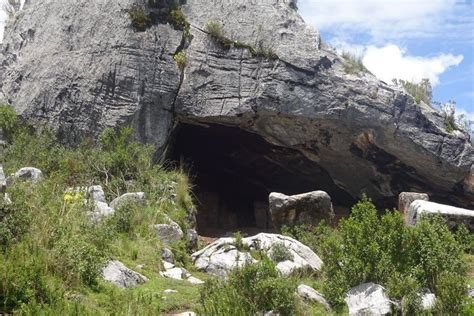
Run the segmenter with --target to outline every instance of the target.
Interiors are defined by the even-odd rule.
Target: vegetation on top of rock
[[[451,133],[457,130],[468,132],[472,133],[472,128],[473,122],[466,118],[465,114],[458,114],[456,108],[456,103],[453,99],[445,103],[435,102],[434,101],[434,105],[439,109],[444,120],[444,124],[447,132]]]
[[[186,68],[187,64],[187,55],[186,50],[182,50],[173,55],[173,58],[178,66],[178,68],[182,71]]]
[[[134,6],[128,10],[128,12],[132,25],[136,30],[141,32],[145,31],[148,27],[150,27],[152,23],[152,19],[149,13],[145,8],[138,6]]]
[[[412,82],[400,79],[393,79],[392,81],[394,85],[401,87],[409,94],[414,98],[416,104],[420,104],[421,101],[428,105],[431,105],[432,99],[432,88],[429,79],[424,79],[419,83]]]
[[[349,74],[353,74],[370,73],[369,71],[364,65],[361,57],[350,53],[351,52],[346,52],[346,51],[342,53],[342,56],[344,60],[344,68],[345,72]]]
[[[278,243],[273,246],[271,250],[270,257],[274,262],[281,262],[289,260],[293,260],[294,258],[293,254],[287,249],[283,243]]]
[[[209,21],[205,27],[205,31],[219,44],[224,48],[228,49],[232,47],[246,49],[255,57],[263,57],[269,59],[278,59],[278,57],[275,53],[270,47],[266,47],[262,41],[257,41],[256,47],[248,44],[243,43],[239,41],[235,41],[227,37],[224,31],[223,26],[220,22],[216,21]]]

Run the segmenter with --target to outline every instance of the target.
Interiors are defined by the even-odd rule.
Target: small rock
[[[6,189],[7,184],[4,172],[3,167],[4,166],[0,165],[0,193],[4,193]]]
[[[138,269],[142,269],[146,266],[144,264],[140,264],[135,267]]]
[[[115,260],[110,260],[107,264],[102,270],[102,275],[104,280],[108,281],[122,288],[127,288],[134,287],[140,284],[143,284],[149,280],[144,276],[139,273],[127,268],[124,264],[119,261]]]
[[[94,201],[95,206],[94,210],[90,215],[93,222],[97,223],[103,219],[103,218],[111,215],[114,214],[115,210],[113,208],[109,207],[107,203],[98,201]]]
[[[269,196],[269,203],[271,218],[274,228],[279,228],[285,225],[310,224],[318,224],[322,219],[329,220],[334,216],[334,213],[331,198],[325,191],[316,191],[297,195],[289,196],[279,193],[272,192]]]
[[[421,306],[423,310],[429,310],[435,308],[436,298],[435,294],[431,293],[426,293],[421,296]]]
[[[198,234],[196,230],[194,229],[188,229],[186,234],[186,238],[189,248],[194,251],[197,250],[198,246]]]
[[[318,303],[321,304],[329,311],[331,310],[331,307],[322,294],[312,288],[312,287],[302,284],[298,286],[297,290],[297,294],[302,298],[305,300]]]
[[[174,254],[173,253],[170,249],[166,248],[162,248],[161,252],[161,256],[162,260],[170,263],[174,263],[175,262],[174,258]]]
[[[195,277],[191,276],[187,279],[191,284],[204,284],[205,282]]]
[[[197,314],[195,312],[191,311],[185,311],[185,312],[173,314],[168,315],[170,316],[197,316]]]
[[[132,193],[128,193],[121,195],[123,196],[118,197],[111,202],[110,205],[113,209],[116,209],[122,206],[127,203],[132,202],[141,202],[145,200],[145,193],[143,192],[136,192]]]
[[[160,272],[160,274],[161,276],[178,280],[188,279],[187,278],[191,276],[187,270],[183,268],[176,267],[171,269],[164,271],[166,272]]]
[[[37,182],[41,180],[43,176],[42,171],[36,168],[32,167],[25,167],[20,169],[12,175],[13,180],[14,179],[20,179],[35,182]]]
[[[13,203],[10,197],[9,193],[4,193],[4,203],[7,205],[11,205]]]
[[[351,289],[346,296],[345,301],[349,309],[349,315],[384,315],[391,312],[391,302],[382,286],[372,283],[365,283]]]
[[[468,290],[468,296],[472,298],[474,298],[474,288],[471,288],[471,286]]]
[[[163,262],[163,266],[165,270],[168,270],[174,268],[175,266],[174,264],[164,261]]]
[[[167,290],[162,291],[167,294],[174,293],[178,293],[178,291],[177,290],[169,289],[165,289]]]
[[[87,191],[92,199],[93,200],[97,202],[101,202],[106,203],[105,195],[103,189],[100,185],[96,185],[94,186],[90,186]]]
[[[159,239],[165,244],[169,244],[173,242],[178,241],[182,239],[184,234],[182,230],[178,224],[170,220],[170,224],[159,224],[155,225],[155,229],[157,233]]]

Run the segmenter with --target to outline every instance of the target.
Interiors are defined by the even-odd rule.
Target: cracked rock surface
[[[4,42],[0,51],[0,97],[10,102],[21,115],[32,123],[46,122],[55,129],[64,141],[74,143],[84,136],[97,136],[103,128],[132,124],[138,140],[156,145],[158,153],[163,153],[172,139],[173,127],[182,123],[223,125],[256,134],[272,145],[293,150],[312,162],[320,174],[331,179],[315,189],[323,190],[334,196],[334,186],[356,200],[364,192],[380,203],[395,201],[401,191],[426,192],[435,200],[470,208],[474,207],[474,190],[472,171],[474,152],[468,136],[462,133],[449,133],[445,128],[442,116],[426,104],[417,105],[412,97],[367,73],[349,74],[344,71],[344,61],[321,40],[318,32],[306,25],[291,5],[292,0],[224,1],[187,0],[182,9],[191,25],[190,34],[192,38],[187,49],[187,66],[182,74],[172,56],[182,45],[184,33],[159,20],[144,32],[133,31],[126,9],[134,4],[135,0],[73,1],[38,0],[28,4],[7,26]],[[221,22],[225,37],[253,47],[262,47],[276,55],[277,59],[254,56],[247,48],[224,48],[203,31],[209,21]],[[283,155],[278,161],[283,166],[290,164]]]

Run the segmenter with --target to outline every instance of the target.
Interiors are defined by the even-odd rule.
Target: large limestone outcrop
[[[191,39],[185,40],[183,32],[175,29],[160,18],[144,32],[135,32],[126,11],[139,0],[67,1],[38,0],[30,2],[8,25],[0,56],[0,94],[11,103],[20,114],[31,122],[47,122],[56,129],[65,141],[74,142],[84,135],[96,136],[103,128],[131,123],[139,140],[155,144],[160,154],[172,140],[173,127],[188,124],[211,128],[224,125],[228,127],[249,132],[275,147],[264,157],[267,164],[294,174],[296,179],[310,183],[313,190],[320,189],[329,193],[334,200],[352,202],[365,192],[376,201],[394,203],[400,191],[420,191],[465,207],[473,206],[474,194],[471,167],[474,160],[474,152],[467,135],[447,132],[440,114],[425,104],[418,105],[405,93],[378,80],[370,74],[351,74],[344,72],[344,60],[322,42],[317,31],[305,24],[294,8],[292,0],[228,1],[187,0],[182,9],[190,24]],[[253,55],[247,48],[238,47],[224,48],[203,31],[209,21],[221,22],[225,36],[241,43],[273,52],[279,58],[273,59]],[[183,48],[187,49],[187,66],[182,73],[173,59],[173,54]],[[280,177],[270,174],[263,182],[265,187]],[[237,162],[242,161],[239,155],[230,155]]]

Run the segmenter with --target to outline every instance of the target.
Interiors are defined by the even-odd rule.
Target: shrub
[[[351,74],[370,73],[366,67],[364,65],[362,61],[362,58],[348,52],[344,52],[343,51],[342,56],[345,62],[344,63],[344,69],[346,73]]]
[[[403,309],[412,310],[415,305],[415,294],[419,289],[427,287],[434,292],[441,273],[453,273],[464,279],[465,268],[462,258],[462,248],[455,239],[453,235],[440,217],[425,217],[414,227],[405,227],[400,213],[395,211],[379,216],[375,207],[366,197],[352,208],[352,212],[349,218],[341,220],[339,230],[330,235],[325,242],[326,245],[322,252],[323,262],[323,273],[327,279],[324,289],[327,298],[335,304],[342,304],[346,292],[352,287],[365,282],[372,282],[384,285],[392,295],[406,303]]]
[[[187,64],[187,55],[185,50],[182,50],[174,54],[173,58],[178,66],[178,68],[182,71],[186,68]]]
[[[128,12],[129,16],[132,23],[132,25],[136,30],[141,32],[146,30],[152,24],[152,20],[150,14],[144,8],[137,6],[135,6],[128,10]]]
[[[258,263],[251,265],[247,265],[243,268],[234,270],[229,276],[227,280],[214,279],[207,281],[201,290],[201,308],[200,313],[204,315],[255,315],[260,312],[273,310],[276,313],[283,315],[294,315],[296,311],[296,302],[294,294],[296,286],[288,279],[281,278],[273,262],[267,259],[265,259]]]
[[[4,105],[0,105],[0,129],[3,131],[4,135],[7,139],[7,140],[11,140],[12,134],[14,133],[16,126],[17,128],[18,120],[15,112],[11,107]]]
[[[31,215],[25,207],[25,205],[22,205],[16,201],[12,204],[6,203],[4,199],[0,196],[0,247],[6,247],[11,245],[11,244],[19,242],[21,239],[28,231],[31,219]]]
[[[282,229],[282,234],[292,237],[298,240],[304,244],[312,249],[315,253],[319,254],[324,253],[325,244],[328,237],[333,234],[333,230],[323,219],[319,224],[315,226],[307,225],[283,226]]]
[[[208,32],[209,35],[219,40],[225,38],[225,37],[222,24],[220,22],[216,21],[210,21],[206,24],[205,28],[206,32]]]
[[[285,244],[281,243],[276,243],[278,244],[273,245],[271,249],[271,251],[270,258],[274,261],[278,263],[278,262],[282,262],[288,260],[293,260],[294,258],[293,254],[286,248]]]
[[[409,94],[414,98],[416,103],[419,104],[422,100],[426,104],[430,105],[432,101],[432,88],[429,79],[422,79],[422,81],[418,83],[403,80],[399,79],[393,79],[393,83],[397,86],[401,87]]]
[[[436,304],[436,309],[440,315],[460,315],[464,304],[467,300],[467,288],[465,280],[463,277],[456,273],[446,271],[441,273],[435,288],[435,293],[437,297]]]
[[[176,7],[170,11],[168,18],[170,23],[176,28],[183,31],[189,31],[190,26],[187,20],[180,7]]]

